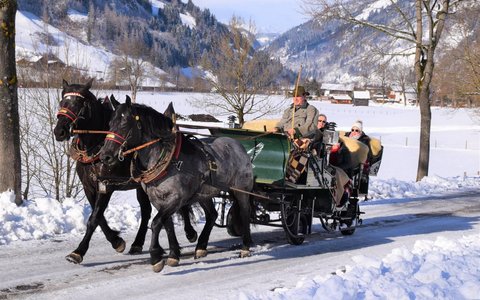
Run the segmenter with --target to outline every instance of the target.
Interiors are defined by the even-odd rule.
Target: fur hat
[[[359,130],[363,132],[363,122],[361,120],[357,120],[351,127],[353,129],[355,127],[359,129]]]

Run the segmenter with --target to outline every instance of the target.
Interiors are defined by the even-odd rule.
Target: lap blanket
[[[286,176],[285,177],[287,181],[294,183],[296,183],[301,175],[305,170],[307,166],[308,162],[308,158],[305,152],[292,152],[289,159],[286,172]]]
[[[351,159],[351,167],[353,168],[357,167],[360,163],[365,163],[367,159],[369,150],[369,147],[363,143],[355,139],[344,136],[340,136],[340,140],[346,147],[349,150]]]
[[[350,183],[350,179],[348,175],[340,168],[333,166],[332,166],[335,170],[336,187],[334,196],[336,205],[340,207],[342,197],[344,193],[346,188],[349,184]]]

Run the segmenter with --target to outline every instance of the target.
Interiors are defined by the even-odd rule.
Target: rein
[[[163,139],[158,138],[158,139],[153,140],[136,147],[125,151],[123,152],[122,153],[123,157],[125,155],[131,154],[129,153],[135,152],[142,149],[147,147],[153,144],[161,141]]]
[[[233,139],[240,140],[253,140],[260,137],[272,134],[272,132],[265,132],[257,135],[244,137],[240,138],[241,137],[236,137]],[[212,137],[212,135],[211,134],[207,134],[199,133],[191,131],[180,130],[177,132],[194,136],[198,135],[199,136],[203,136]]]

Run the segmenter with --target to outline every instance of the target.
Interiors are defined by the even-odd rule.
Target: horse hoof
[[[163,270],[163,269],[165,265],[165,261],[163,259],[157,263],[153,265],[152,266],[154,272],[157,273],[158,273]]]
[[[251,254],[250,250],[243,250],[243,248],[240,252],[240,258],[242,258],[249,257]]]
[[[71,262],[75,264],[79,264],[83,261],[83,257],[79,254],[73,252],[71,253],[65,257],[67,261]]]
[[[123,253],[126,247],[126,242],[122,239],[121,243],[116,249],[115,247],[116,252],[121,253]]]
[[[142,250],[143,250],[142,246],[131,246],[131,247],[128,253],[131,255],[133,255],[142,254]]]
[[[204,257],[208,256],[207,255],[207,250],[202,249],[198,249],[195,251],[195,255],[194,259],[198,259]]]
[[[197,240],[198,236],[197,232],[195,232],[194,235],[190,236],[190,238],[187,234],[187,240],[188,238],[189,242],[193,243]]]
[[[174,258],[170,258],[170,256],[167,260],[167,265],[171,267],[175,267],[179,265],[179,259]]]

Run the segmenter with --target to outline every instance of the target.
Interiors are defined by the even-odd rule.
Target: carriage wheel
[[[342,213],[342,217],[351,217],[351,219],[343,220],[341,223],[340,232],[344,235],[350,235],[354,234],[357,224],[358,226],[359,216],[359,206],[358,202],[354,204],[352,202],[348,207],[347,211],[343,212]],[[342,225],[347,225],[347,227],[343,227]]]
[[[336,231],[338,225],[337,220],[336,220],[329,215],[323,214],[321,214],[318,216],[323,228],[328,232],[332,233]]]
[[[282,225],[286,234],[287,239],[290,244],[294,245],[298,245],[302,244],[305,238],[308,228],[308,221],[306,215],[304,214],[298,209],[299,199],[294,198],[288,199],[284,198],[281,205],[281,215]]]

